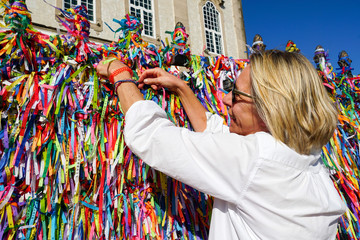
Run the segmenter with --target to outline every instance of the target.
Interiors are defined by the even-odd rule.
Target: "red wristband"
[[[111,73],[109,77],[109,81],[113,84],[114,84],[114,80],[115,76],[116,76],[121,73],[126,71],[130,73],[132,78],[133,74],[132,70],[128,67],[122,67],[118,69],[117,69]]]

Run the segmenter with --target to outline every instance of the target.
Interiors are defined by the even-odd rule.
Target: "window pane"
[[[206,34],[206,45],[207,49],[211,52],[214,52],[214,48],[213,37],[211,32],[206,30],[205,32]]]
[[[88,11],[88,16],[90,21],[94,21],[95,16],[94,5],[94,0],[79,0],[79,4],[82,5],[86,6],[86,7]]]
[[[216,9],[214,4],[210,2],[206,2],[206,3],[203,7],[203,11],[204,21],[206,46],[209,51],[214,53],[221,54],[222,52],[222,40],[220,24],[220,15],[218,11]]]
[[[62,4],[63,9],[67,9],[76,7],[81,5],[86,7],[88,11],[88,20],[94,23],[96,16],[96,7],[93,5],[96,5],[96,0],[62,0],[63,6]]]
[[[145,8],[149,10],[152,10],[152,5],[151,0],[145,0],[146,4]]]
[[[70,8],[70,0],[64,0],[63,3],[63,8],[66,9]]]
[[[153,36],[153,23],[154,25],[153,18],[153,12],[151,11],[152,7],[151,4],[152,4],[151,0],[130,0],[130,13],[134,15],[134,11],[136,16],[137,17],[142,21],[144,30],[144,34],[149,36]]]
[[[144,11],[143,10],[144,20],[144,25],[148,25],[149,16],[148,12]]]
[[[221,40],[221,35],[217,34],[215,34],[215,39],[216,53],[220,54],[222,53]]]
[[[204,19],[205,28],[210,29],[215,31],[220,32],[219,15],[213,3],[208,2],[204,5],[203,9]]]

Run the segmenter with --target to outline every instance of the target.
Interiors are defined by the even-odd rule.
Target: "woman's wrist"
[[[113,80],[111,83],[113,84],[118,81],[121,80],[127,79],[131,79],[132,77],[132,76],[129,72],[125,71],[123,72],[122,72],[114,76],[113,76],[112,80]],[[110,77],[109,76],[109,80],[110,82]]]
[[[116,81],[114,84],[114,88],[116,93],[117,92],[117,88],[122,84],[129,83],[133,84],[138,85],[138,82],[132,79],[123,79]]]
[[[185,93],[189,88],[190,90],[190,88],[187,84],[187,83],[183,81],[179,81],[176,88],[175,92],[179,97]]]
[[[125,66],[117,68],[113,70],[112,70],[109,76],[109,81],[113,84],[118,80],[124,79],[128,79],[132,77],[133,76],[133,72],[132,71],[129,67]]]
[[[119,60],[115,59],[116,60],[112,60],[105,64],[106,63],[103,63],[104,67],[100,68],[99,72],[113,84],[115,83],[115,80],[119,80],[120,78],[131,78],[133,76],[133,72],[130,67],[129,67],[125,64]],[[103,68],[107,68],[106,70]],[[128,75],[126,74],[130,74],[130,76]]]

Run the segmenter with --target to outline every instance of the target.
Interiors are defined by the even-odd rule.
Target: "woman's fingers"
[[[100,61],[96,68],[96,69],[98,73],[99,74],[104,77],[109,77],[110,74],[115,70],[122,67],[128,67],[124,63],[119,60],[103,59],[104,60]]]
[[[155,85],[151,85],[151,87],[155,90],[157,90],[161,88],[161,86]]]
[[[159,78],[147,78],[143,80],[144,84],[149,85],[155,90],[157,90],[162,87],[162,84],[161,77]]]
[[[144,85],[149,85],[155,90],[157,90],[163,87],[164,87],[171,91],[176,91],[176,90],[179,86],[180,79],[167,72],[162,69],[158,68],[154,68],[156,69],[150,69],[143,72],[138,81],[139,83],[138,87],[143,89]]]
[[[145,70],[140,76],[138,82],[141,83],[145,80],[144,79],[151,77],[156,77],[156,73],[155,69],[147,69],[149,70]]]
[[[159,78],[145,78],[143,82],[148,85],[152,85],[154,84],[156,85],[160,83],[160,82]]]
[[[96,68],[97,73],[101,75],[101,76],[105,76],[106,74],[107,66],[105,66],[104,61],[103,59],[102,61],[100,61]]]

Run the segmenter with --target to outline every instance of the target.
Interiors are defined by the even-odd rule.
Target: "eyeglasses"
[[[247,93],[241,91],[235,88],[235,82],[233,83],[232,92],[232,102],[234,103],[236,99],[235,100],[236,95],[240,95],[248,97],[252,99],[254,99],[256,98],[251,95]]]

